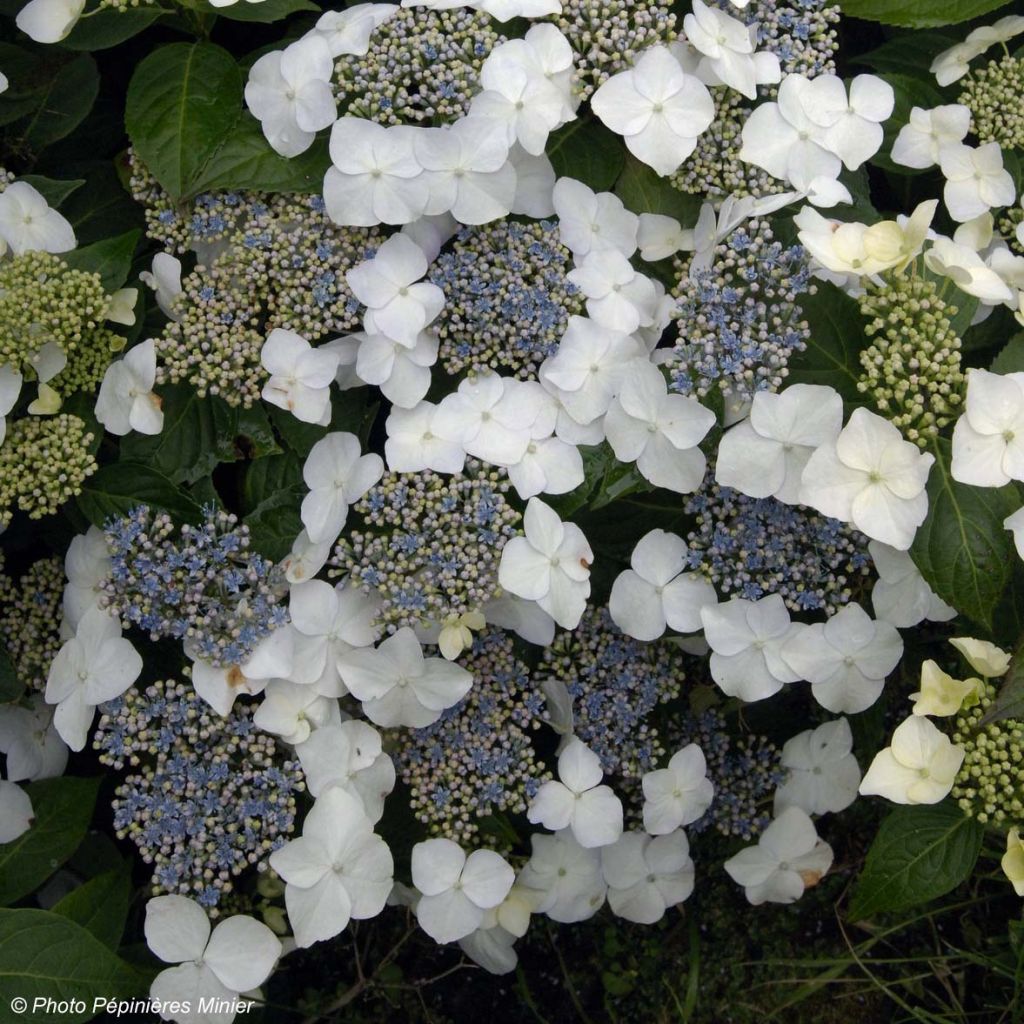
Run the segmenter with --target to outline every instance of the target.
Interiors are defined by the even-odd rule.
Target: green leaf
[[[113,47],[142,32],[167,12],[158,6],[144,6],[139,8],[101,9],[78,21],[70,33],[60,44],[67,49],[82,51],[96,51]]]
[[[192,483],[213,471],[219,463],[236,461],[234,442],[239,412],[217,396],[199,398],[191,385],[178,384],[159,388],[159,394],[163,402],[164,426],[159,435],[129,434],[120,441],[122,458],[143,463],[160,472],[174,483]]]
[[[927,488],[929,507],[927,518],[917,532],[910,554],[926,581],[942,599],[986,628],[991,628],[993,612],[1009,580],[1016,555],[1010,533],[1003,529],[1003,521],[1019,507],[1020,499],[1012,487],[980,488],[958,483],[951,476],[951,445],[946,439],[938,438],[932,445],[936,460],[929,477]]]
[[[298,488],[272,495],[262,502],[254,511],[243,519],[249,528],[252,549],[275,562],[279,562],[290,553],[293,542],[303,528],[299,512],[302,496]]]
[[[289,452],[256,459],[249,464],[246,471],[243,488],[243,504],[246,509],[255,510],[265,501],[283,492],[289,492],[302,486],[302,464],[294,452]]]
[[[880,913],[908,908],[945,895],[970,875],[979,854],[984,830],[976,820],[967,816],[953,802],[947,801],[940,804],[898,807],[883,821],[869,851],[849,908],[849,919],[854,920],[868,918]]]
[[[57,208],[73,193],[85,183],[85,179],[65,180],[56,180],[37,175],[22,175],[20,180],[33,186],[43,197],[51,207]]]
[[[931,28],[960,23],[993,12],[1006,5],[1007,0],[840,0],[840,6],[843,13],[851,17],[911,28]]]
[[[244,457],[254,459],[276,454],[282,451],[278,444],[264,406],[262,404],[239,409],[236,442]]]
[[[620,138],[594,118],[580,117],[552,134],[548,140],[546,152],[558,176],[570,176],[585,183],[596,192],[610,189],[619,177],[623,169],[626,151]]]
[[[994,359],[990,367],[991,373],[1006,374],[1014,372],[1024,372],[1024,332],[1019,332],[1010,339]]]
[[[46,76],[44,69],[44,63],[37,54],[9,43],[0,42],[0,64],[9,80],[9,88],[0,95],[0,126],[10,124],[31,113],[38,107],[38,95],[45,86]]]
[[[227,51],[206,42],[178,43],[162,46],[139,63],[128,87],[125,123],[137,155],[173,199],[178,200],[191,194],[205,167],[234,127],[241,113],[242,80],[236,61]]]
[[[799,296],[798,301],[811,328],[811,335],[807,342],[807,350],[790,358],[788,382],[832,385],[850,405],[863,405],[865,400],[856,387],[862,373],[858,354],[867,346],[863,320],[858,304],[832,284],[818,281],[816,294]]]
[[[703,197],[684,193],[672,186],[667,178],[659,176],[653,169],[637,159],[631,154],[627,154],[624,168],[615,185],[614,191],[629,210],[638,213],[656,213],[674,217],[685,226],[691,226],[697,221]]]
[[[25,690],[24,685],[18,677],[13,663],[5,650],[0,649],[0,704],[13,702],[19,699]]]
[[[177,519],[197,523],[201,517],[200,506],[159,471],[141,462],[124,461],[102,467],[84,483],[82,492],[77,499],[78,507],[90,522],[101,527],[111,516],[122,516],[142,503],[167,512]]]
[[[101,778],[60,777],[30,783],[25,788],[32,802],[34,817],[33,825],[16,840],[0,846],[0,906],[5,906],[32,892],[72,855],[87,831],[91,818]]]
[[[240,189],[259,191],[297,193],[319,193],[322,189],[324,176],[330,164],[326,138],[318,139],[307,151],[292,159],[283,158],[271,148],[255,118],[246,112],[207,163],[191,188],[191,192]]]
[[[38,105],[19,133],[25,144],[37,152],[70,134],[83,120],[91,110],[99,90],[99,76],[95,61],[88,54],[83,54],[63,64],[48,78],[42,91],[37,94]]]
[[[105,290],[109,293],[113,293],[123,286],[129,275],[134,254],[141,234],[140,230],[133,230],[114,238],[105,239],[71,251],[62,257],[69,266],[76,269],[99,274]]]
[[[960,41],[956,36],[936,32],[910,32],[891,39],[868,53],[852,58],[851,63],[865,65],[877,73],[891,72],[899,74],[929,74],[928,69],[936,55]]]
[[[89,181],[88,189],[75,191],[60,209],[73,228],[78,242],[82,246],[144,227],[145,223],[141,205],[135,202],[122,184],[115,168],[110,162],[92,162],[72,165],[74,172]]]
[[[68,894],[52,907],[53,911],[83,927],[108,948],[116,951],[123,933],[132,895],[131,875],[127,870],[118,869],[109,871],[89,880]]]
[[[307,0],[261,0],[261,3],[238,3],[216,10],[218,16],[233,20],[247,22],[270,23],[284,18],[296,12],[319,12],[321,8]]]
[[[96,1014],[93,1009],[94,1001],[143,995],[146,987],[144,977],[112,952],[86,929],[58,913],[32,909],[0,910],[0,1006],[4,1006],[5,1020],[13,1022],[21,1017],[7,1014],[15,998],[25,999],[30,1009],[36,998],[58,1001],[80,1000],[86,1005],[83,1011],[65,1008],[59,1012],[35,1011],[23,1016],[34,1024],[74,1024],[92,1019]]]

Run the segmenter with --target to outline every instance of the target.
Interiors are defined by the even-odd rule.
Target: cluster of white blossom
[[[581,625],[592,598],[591,568],[605,557],[558,500],[588,481],[587,458],[603,446],[641,482],[676,502],[710,482],[744,497],[820,514],[863,536],[876,577],[868,611],[860,593],[833,612],[795,612],[778,592],[722,596],[684,538],[660,528],[645,533],[612,583],[607,613],[623,635],[646,646],[669,634],[708,656],[707,673],[724,698],[751,704],[807,682],[814,702],[831,715],[785,742],[771,824],[723,866],[753,904],[794,901],[829,871],[834,854],[814,819],[846,809],[860,793],[903,803],[937,803],[951,792],[965,753],[931,718],[957,715],[982,684],[954,679],[927,661],[912,711],[861,778],[848,718],[874,706],[905,653],[900,631],[957,614],[930,589],[909,555],[927,513],[935,458],[890,420],[821,383],[762,390],[722,414],[668,380],[662,341],[681,305],[649,265],[683,253],[691,275],[711,267],[715,247],[757,218],[802,203],[794,219],[812,274],[857,298],[914,264],[978,303],[977,321],[1002,304],[1024,324],[1024,260],[998,232],[994,215],[1017,199],[999,144],[966,145],[971,112],[960,104],[913,110],[890,151],[895,164],[941,170],[945,210],[959,226],[949,238],[931,228],[939,200],[924,201],[911,214],[870,224],[825,218],[816,208],[852,203],[849,176],[880,150],[895,94],[882,77],[785,74],[740,12],[694,0],[677,36],[646,48],[592,91],[590,111],[660,177],[677,171],[716,118],[711,90],[732,90],[755,104],[742,130],[740,158],[780,181],[784,194],[706,204],[695,224],[629,210],[620,197],[556,173],[545,151],[550,135],[580,117],[579,54],[548,17],[561,11],[559,0],[484,0],[470,6],[498,20],[534,19],[524,36],[500,42],[484,58],[467,114],[445,125],[384,124],[340,111],[332,80],[338,58],[366,54],[373,35],[403,8],[459,5],[404,2],[325,12],[306,35],[259,58],[250,69],[244,99],[277,154],[296,158],[329,128],[331,163],[321,189],[327,214],[338,226],[381,229],[374,248],[345,274],[363,329],[320,344],[282,327],[268,331],[260,351],[263,400],[303,423],[329,429],[340,392],[369,385],[388,402],[381,457],[352,432],[328,429],[304,456],[299,534],[282,566],[284,615],[237,663],[206,657],[193,631],[176,636],[195,691],[220,717],[251,702],[255,726],[295,751],[312,802],[299,832],[270,853],[267,866],[283,881],[289,940],[245,914],[211,923],[198,903],[174,894],[151,899],[144,929],[152,953],[170,965],[152,982],[154,998],[247,993],[265,982],[284,951],[325,941],[398,902],[438,944],[455,943],[490,972],[511,972],[533,915],[567,923],[588,919],[604,906],[628,921],[651,924],[691,896],[696,878],[686,829],[708,812],[716,793],[703,750],[685,743],[640,775],[642,802],[635,815],[596,751],[575,733],[573,711],[545,690],[558,771],[541,780],[526,805],[530,853],[468,847],[440,835],[413,844],[410,875],[401,878],[381,828],[385,805],[396,794],[395,736],[437,725],[479,685],[467,656],[487,629],[507,630],[540,647]],[[552,219],[573,266],[565,276],[587,315],[573,313],[533,377],[486,370],[456,379],[437,370],[446,295],[430,269],[456,232],[511,217]],[[142,643],[108,599],[117,572],[104,533],[94,526],[67,550],[61,645],[33,708],[0,705],[0,748],[7,756],[7,779],[0,782],[0,843],[30,828],[31,804],[16,783],[61,774],[69,752],[85,749],[98,707],[123,695],[143,674]],[[480,465],[509,484],[508,494],[490,493],[471,514],[492,516],[500,498],[519,510],[509,538],[492,531],[496,580],[477,607],[397,626],[384,614],[398,599],[350,573],[335,585],[324,578],[356,515],[368,515],[428,478],[457,477]],[[983,489],[1024,481],[1024,374],[972,369],[952,436],[952,479]],[[146,339],[107,367],[94,404],[95,418],[112,436],[162,431],[155,342]],[[72,227],[25,181],[0,191],[0,255],[72,250]],[[1006,18],[935,59],[938,83],[952,83],[983,50],[1024,30],[1024,18]],[[63,39],[82,12],[83,2],[31,0],[17,24],[39,42]],[[164,252],[146,279],[169,316],[181,291],[181,263]],[[964,637],[958,648],[985,681],[1007,672],[999,649]],[[22,374],[0,364],[0,433],[21,392]],[[1024,559],[1024,507],[1005,520]],[[396,541],[386,567],[402,584],[406,553]],[[442,505],[430,514],[466,517],[471,512]]]

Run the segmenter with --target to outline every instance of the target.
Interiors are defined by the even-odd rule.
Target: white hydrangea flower
[[[781,653],[783,645],[800,627],[792,622],[781,595],[772,594],[755,601],[734,598],[723,604],[705,607],[700,611],[706,640],[711,649],[710,668],[712,677],[723,692],[747,702],[762,700],[778,692],[785,684],[797,681],[800,677],[784,661]]]
[[[818,837],[813,823],[806,812],[795,806],[783,810],[760,836],[757,845],[745,848],[724,863],[725,870],[736,882],[744,887],[747,900],[755,906],[766,902],[791,903],[799,899],[808,887],[816,885],[832,865],[833,849]]]
[[[812,454],[804,470],[799,500],[826,515],[854,525],[870,538],[882,541],[900,550],[908,549],[929,508],[925,485],[935,457],[903,439],[898,430],[887,420],[863,408],[857,408],[835,441],[823,444]]]
[[[520,873],[518,883],[539,893],[537,911],[560,923],[575,923],[592,917],[606,901],[607,888],[601,869],[600,849],[583,847],[568,828],[552,835],[536,834],[531,835],[532,856]]]
[[[685,572],[688,550],[684,540],[657,528],[645,535],[636,545],[631,556],[631,568],[620,573],[613,585],[609,601],[609,612],[616,625],[629,636],[646,641],[657,639],[669,628],[677,632],[690,633],[699,631],[702,627],[700,612],[703,607],[718,603],[714,587],[700,572]]]
[[[708,777],[705,757],[699,746],[692,743],[675,752],[666,768],[648,772],[642,776],[642,788],[644,796],[643,813],[644,828],[650,835],[666,835],[701,818],[710,806],[714,796],[714,786]]]
[[[1001,148],[996,141],[976,147],[959,144],[947,144],[940,149],[939,164],[946,181],[943,194],[944,203],[952,218],[959,222],[969,221],[992,208],[1006,207],[1012,204],[1017,193],[1012,176],[1004,167]]]
[[[969,108],[961,104],[949,104],[927,110],[916,106],[911,109],[908,123],[900,130],[894,142],[891,155],[894,163],[915,169],[926,169],[939,163],[941,147],[962,142],[969,132],[971,116]]]
[[[810,815],[839,813],[855,801],[861,779],[860,768],[852,752],[853,738],[848,720],[843,717],[798,734],[786,742],[781,752],[780,765],[788,771],[786,777],[775,793],[774,812],[776,816],[790,806],[798,807]]]
[[[926,619],[938,622],[948,621],[957,615],[956,609],[946,604],[933,592],[907,553],[896,549],[879,541],[870,541],[868,549],[878,575],[871,594],[872,605],[877,618],[886,620],[899,628],[909,628]]]
[[[926,717],[912,716],[898,726],[892,736],[891,745],[878,753],[862,779],[859,791],[862,795],[878,795],[899,804],[931,804],[940,802],[949,794],[964,759],[964,749],[955,744]]]
[[[623,833],[623,812],[621,803],[610,787],[601,784],[603,773],[598,756],[576,737],[571,737],[558,757],[558,780],[550,780],[542,784],[527,809],[528,820],[556,832],[569,828],[579,844],[587,848],[605,846],[614,842]]]
[[[608,887],[607,899],[612,912],[623,919],[642,924],[652,924],[662,919],[667,909],[682,903],[691,895],[694,887],[694,866],[689,854],[689,845],[685,833],[680,830],[653,838],[640,832],[626,832],[613,844],[601,849],[601,868]]]
[[[846,604],[825,622],[802,626],[787,640],[782,649],[782,657],[791,669],[810,682],[813,696],[824,708],[835,713],[858,713],[873,705],[880,695],[886,678],[899,662],[903,652],[903,642],[895,627],[887,621],[873,621],[858,604]]]
[[[961,483],[984,487],[1001,487],[1013,480],[1024,480],[1024,373],[996,374],[980,368],[971,368],[967,374],[967,393],[963,412],[954,426],[951,472],[954,479]]]

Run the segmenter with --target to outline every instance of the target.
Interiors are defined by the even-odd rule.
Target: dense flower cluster
[[[788,505],[772,497],[753,498],[731,488],[721,486],[709,479],[700,491],[687,499],[684,510],[696,518],[696,528],[687,535],[690,565],[708,576],[722,595],[756,600],[769,594],[780,594],[791,611],[825,610],[831,615],[850,599],[858,583],[871,571],[865,537],[842,523],[799,506]]]
[[[694,268],[691,261],[678,261],[679,282],[673,293],[680,300],[675,315],[680,333],[669,361],[672,388],[681,393],[703,396],[717,388],[726,395],[748,400],[760,389],[778,390],[784,379],[789,358],[804,349],[810,330],[799,304],[799,296],[811,288],[805,253],[800,245],[786,247],[775,239],[768,221],[754,219],[715,246],[709,267]]]
[[[31,690],[42,691],[45,687],[49,666],[61,645],[62,601],[64,574],[60,558],[48,557],[34,562],[16,579],[3,572],[4,564],[0,557],[0,631],[5,639],[5,649],[18,679]]]
[[[756,25],[760,47],[778,55],[784,74],[797,74],[807,78],[835,73],[835,58],[839,44],[837,27],[840,17],[840,5],[827,0],[753,0],[737,12],[747,25]],[[737,6],[730,0],[715,0],[716,5],[721,9],[735,15]]]
[[[353,507],[366,526],[363,530],[352,529],[339,543],[332,561],[338,570],[366,593],[376,592],[382,598],[380,620],[390,632],[404,626],[442,625],[468,614],[477,613],[498,593],[497,570],[504,544],[518,532],[521,516],[505,497],[510,486],[504,473],[470,459],[463,472],[446,478],[434,473],[388,474]]]
[[[943,302],[933,281],[923,278],[895,277],[879,285],[870,285],[860,301],[861,311],[869,319],[864,332],[873,341],[859,355],[864,374],[858,384],[860,392],[870,392],[877,406],[886,412],[907,438],[923,446],[955,418],[963,399],[964,377],[961,368],[961,342],[950,322],[958,310]]]
[[[397,740],[401,779],[410,788],[410,804],[419,821],[428,826],[430,833],[465,843],[481,833],[481,819],[498,812],[523,813],[541,782],[549,777],[533,749],[531,734],[539,727],[543,715],[541,694],[532,686],[528,668],[515,655],[511,638],[502,631],[490,630],[477,636],[471,649],[458,662],[474,674],[474,686],[463,700],[445,711],[433,726],[405,731]],[[500,843],[499,834],[488,832],[487,842]]]
[[[1024,61],[1018,56],[1007,55],[973,71],[966,79],[958,101],[970,110],[972,131],[982,143],[994,142],[1011,149],[1024,148],[1024,119],[1020,107],[1020,98],[1024,90]]]
[[[81,493],[83,484],[98,468],[93,452],[94,435],[81,417],[68,413],[61,413],[51,418],[26,418],[17,420],[8,427],[6,438],[0,450],[0,527],[7,524],[16,508],[35,520],[54,513],[69,499]]]
[[[349,268],[374,254],[374,230],[338,227],[326,217],[321,197],[227,193],[198,197],[191,222],[179,226],[177,236],[197,251],[200,263],[182,279],[173,307],[174,317],[157,343],[161,375],[170,382],[187,381],[201,394],[218,394],[231,404],[249,405],[258,398],[265,376],[259,357],[266,335],[276,327],[298,332],[311,342],[355,328],[359,306],[344,277]]]
[[[467,112],[472,96],[479,91],[479,72],[485,58],[503,40],[485,13],[459,8],[434,10],[411,6],[397,11],[374,30],[364,54],[340,56],[335,65],[334,85],[337,97],[352,116],[366,118],[382,124],[448,124]]]
[[[644,644],[625,635],[615,627],[606,609],[589,608],[575,631],[558,633],[550,646],[545,649],[539,672],[542,677],[559,681],[565,688],[571,701],[574,733],[598,755],[604,772],[634,779],[652,768],[665,753],[664,741],[650,718],[655,708],[678,697],[685,680],[680,656],[667,644]]]
[[[224,719],[212,712],[185,682],[157,681],[143,690],[134,688],[116,700],[102,706],[93,744],[102,763],[121,771],[126,765],[133,769],[117,788],[113,802],[114,826],[120,839],[128,836],[139,849],[145,863],[153,865],[152,893],[179,893],[193,897],[211,911],[232,888],[232,880],[248,866],[264,864],[268,856],[284,842],[293,829],[296,812],[295,795],[305,788],[299,764],[279,757],[274,739],[254,727],[251,709],[237,709]]]
[[[576,64],[582,94],[585,98],[612,75],[631,66],[643,49],[660,42],[671,42],[676,36],[676,19],[669,5],[653,0],[565,0],[555,23],[571,44],[577,57]]]
[[[714,788],[714,797],[708,810],[689,827],[697,834],[712,828],[724,836],[738,836],[750,841],[762,833],[772,819],[766,800],[785,778],[778,748],[764,737],[752,734],[735,736],[722,712],[712,707],[698,713],[686,713],[674,725],[671,735],[680,747],[693,742],[701,749],[707,764],[707,774]]]
[[[107,605],[128,626],[140,627],[154,639],[165,636],[185,641],[196,656],[217,666],[232,666],[246,661],[261,640],[287,621],[287,613],[279,601],[284,589],[283,570],[250,549],[248,527],[238,524],[236,516],[214,509],[207,509],[202,525],[176,528],[170,515],[139,505],[128,516],[108,522],[105,534],[111,557],[110,571],[102,586]]]
[[[439,359],[452,376],[464,371],[507,370],[518,377],[533,378],[542,361],[556,351],[570,316],[582,313],[584,304],[578,288],[566,275],[572,268],[570,251],[559,239],[557,224],[545,221],[524,224],[506,220],[478,228],[462,228],[449,251],[442,253],[429,272],[429,280],[445,292],[445,308],[436,325],[440,340]]]

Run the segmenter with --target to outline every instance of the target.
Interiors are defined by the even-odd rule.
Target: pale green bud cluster
[[[0,193],[6,190],[7,186],[16,180],[16,175],[2,167],[0,167]]]
[[[7,525],[15,508],[27,513],[30,519],[38,519],[56,512],[68,499],[81,493],[83,483],[98,467],[90,448],[93,438],[83,420],[72,414],[63,413],[48,418],[29,416],[9,424],[6,438],[0,449],[0,525]]]
[[[1019,255],[1024,255],[1024,246],[1017,238],[1016,233],[1019,226],[1024,219],[1024,208],[1018,205],[1002,211],[997,223],[999,233],[1005,240],[1010,249]]]
[[[490,18],[481,12],[463,9],[437,10],[406,8],[398,11],[374,31],[365,55],[344,54],[336,61],[336,97],[349,116],[361,117],[384,124],[447,124],[467,114],[472,96],[480,91],[479,72],[485,59],[495,47],[506,40],[493,29]]]
[[[649,46],[674,40],[677,35],[675,27],[676,19],[669,6],[654,0],[565,0],[555,22],[570,43],[577,58],[577,71],[580,91],[585,99],[611,76],[632,66],[642,50]]]
[[[964,81],[964,87],[957,101],[971,110],[971,130],[982,143],[996,142],[1003,148],[1024,148],[1024,110],[1021,105],[1021,97],[1024,93],[1024,59],[1008,55],[997,61],[993,61],[969,74]]]
[[[963,400],[964,378],[961,368],[961,342],[951,325],[951,319],[958,311],[940,298],[934,282],[918,277],[893,276],[880,286],[871,284],[860,301],[861,312],[870,319],[864,331],[873,342],[859,355],[863,372],[857,390],[871,395],[879,409],[901,430],[907,439],[923,447],[944,427],[954,419]]]
[[[0,554],[0,634],[19,681],[29,688],[42,692],[45,688],[50,664],[61,647],[60,627],[63,616],[62,600],[65,578],[61,559],[55,556],[37,560],[17,580],[3,573],[3,560]]]
[[[1003,829],[1024,823],[1024,778],[1021,767],[1024,762],[1024,722],[1012,719],[982,724],[982,719],[994,701],[997,690],[991,683],[987,683],[978,703],[956,716],[953,742],[963,747],[965,752],[963,764],[952,789],[953,797],[967,814],[984,824],[991,824]]]
[[[121,339],[104,325],[109,299],[98,274],[70,268],[59,256],[32,250],[0,264],[0,365],[9,365],[31,377],[35,376],[33,358],[46,343],[56,342],[67,357],[67,365],[49,384],[64,395],[97,386]]]

